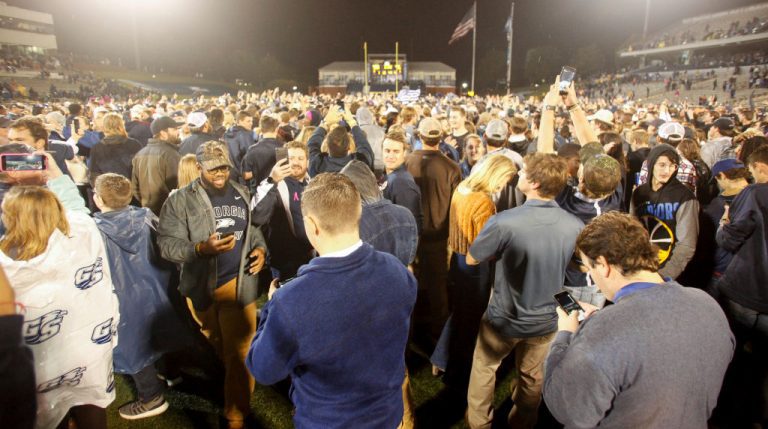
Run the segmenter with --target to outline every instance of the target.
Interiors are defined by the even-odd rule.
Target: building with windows
[[[51,14],[7,5],[6,3],[0,1],[0,49],[28,53],[45,54],[57,50],[57,43],[54,28],[53,16]]]
[[[404,54],[399,54],[396,59],[394,54],[370,54],[367,63],[360,61],[339,61],[328,64],[318,70],[319,92],[329,94],[363,92],[367,78],[369,92],[378,92],[393,91],[407,87],[411,89],[420,89],[422,93],[452,93],[456,91],[455,69],[443,63],[437,62],[409,62]]]

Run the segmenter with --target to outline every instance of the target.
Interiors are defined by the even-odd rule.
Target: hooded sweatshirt
[[[374,169],[379,170],[384,170],[385,167],[383,161],[383,141],[385,137],[384,130],[375,123],[374,115],[367,108],[363,107],[357,110],[356,115],[356,119],[361,129],[365,132],[374,155]]]
[[[655,165],[660,156],[664,156],[679,166],[680,158],[673,146],[662,143],[651,150],[648,157],[649,180],[635,189],[631,199],[630,212],[639,218],[649,232],[651,242],[659,247],[660,274],[673,279],[680,275],[694,255],[699,227],[698,220],[699,204],[692,191],[676,179],[677,169],[673,172],[669,180],[654,192],[652,186],[652,177]]]

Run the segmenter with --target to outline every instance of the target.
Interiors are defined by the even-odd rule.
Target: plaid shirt
[[[693,164],[681,155],[680,156],[680,164],[678,165],[676,178],[690,189],[696,194],[697,173]],[[646,183],[648,180],[648,171],[647,160],[643,162],[636,186]]]

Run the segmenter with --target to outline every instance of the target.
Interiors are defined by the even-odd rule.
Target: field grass
[[[108,409],[108,427],[117,429],[198,428],[225,428],[226,424],[221,418],[223,401],[220,384],[204,377],[202,371],[185,369],[184,382],[166,392],[166,397],[170,404],[170,409],[160,416],[132,421],[122,419],[117,412],[119,406],[134,399],[136,394],[130,377],[116,376],[117,388],[116,399]],[[417,426],[421,428],[464,428],[463,416],[466,405],[464,392],[457,393],[448,388],[437,378],[431,376],[431,367],[423,355],[411,352],[408,360]],[[284,382],[272,387],[257,385],[251,397],[251,406],[257,421],[258,427],[280,429],[293,427],[291,417],[292,405],[287,396],[288,383]],[[494,401],[500,415],[505,415],[511,405],[509,399],[509,383],[512,376],[507,367],[502,367]]]

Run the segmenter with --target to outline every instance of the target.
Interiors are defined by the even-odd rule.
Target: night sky
[[[316,79],[316,68],[333,61],[362,59],[362,41],[368,41],[371,53],[394,52],[394,41],[400,41],[400,49],[412,61],[442,61],[456,68],[458,81],[468,80],[471,63],[471,35],[448,47],[447,42],[455,26],[472,4],[472,0],[392,0],[386,1],[350,0],[7,0],[8,4],[53,13],[60,51],[104,55],[120,56],[130,65],[133,57],[130,3],[135,1],[142,54],[145,62],[189,58],[205,58],[210,52],[240,49],[252,52],[259,56],[270,53],[308,79]],[[642,32],[646,0],[517,0],[515,5],[513,74],[520,76],[527,49],[540,45],[553,44],[565,51],[594,42],[612,52],[632,34]],[[682,18],[761,2],[753,0],[652,0],[650,31],[662,28]],[[504,52],[507,46],[503,27],[510,10],[510,0],[478,0],[478,60],[484,51],[495,47]]]

